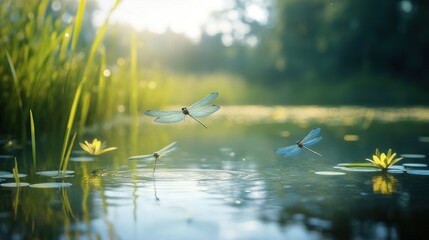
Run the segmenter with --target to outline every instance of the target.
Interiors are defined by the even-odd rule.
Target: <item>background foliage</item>
[[[412,105],[429,103],[427,79],[429,75],[425,68],[429,61],[429,32],[427,28],[429,5],[425,0],[377,1],[354,1],[290,0],[279,1],[237,0],[222,11],[213,14],[213,22],[238,21],[229,17],[233,10],[248,30],[245,34],[237,32],[207,34],[205,26],[200,41],[195,42],[182,35],[169,30],[162,35],[145,31],[137,32],[129,26],[122,24],[107,25],[97,29],[92,23],[92,16],[97,7],[94,1],[20,1],[2,0],[0,4],[0,88],[1,134],[24,134],[28,132],[29,110],[33,110],[37,130],[63,133],[80,85],[83,91],[79,95],[74,128],[95,124],[118,114],[128,114],[135,115],[147,109],[171,104],[190,103],[214,90],[222,93],[221,104],[297,104],[364,105]],[[258,4],[268,11],[267,21],[262,22],[249,18],[245,13],[250,4]],[[224,39],[227,34],[234,40],[226,45]],[[84,3],[83,15],[79,15],[78,9]]]

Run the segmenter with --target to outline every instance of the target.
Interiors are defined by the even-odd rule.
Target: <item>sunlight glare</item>
[[[201,33],[201,28],[210,16],[211,12],[220,10],[224,7],[225,1],[195,0],[179,0],[181,1],[167,0],[150,1],[148,0],[123,0],[113,14],[110,21],[112,23],[122,23],[129,24],[138,31],[147,30],[156,33],[163,33],[169,29],[176,33],[182,33],[194,40],[199,40]],[[114,0],[98,0],[99,10],[95,13],[94,22],[97,26],[101,25],[107,14],[115,2]]]

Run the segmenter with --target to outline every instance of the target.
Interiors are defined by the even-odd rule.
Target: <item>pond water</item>
[[[423,108],[296,107],[232,106],[226,107],[209,117],[202,118],[208,129],[191,120],[175,124],[154,124],[151,118],[142,115],[137,126],[130,117],[121,116],[89,128],[81,142],[96,137],[119,149],[94,158],[83,155],[76,144],[68,169],[75,172],[68,177],[57,179],[36,174],[31,166],[20,166],[20,173],[29,174],[20,180],[31,184],[63,182],[62,188],[54,185],[18,188],[0,187],[0,239],[387,239],[412,238],[426,235],[427,220],[429,216],[429,177],[428,173],[429,135],[429,109]],[[385,153],[390,148],[405,158],[396,165],[405,164],[404,170],[385,173],[380,171],[356,172],[334,168],[338,163],[365,162],[365,158],[372,158],[376,148]],[[284,158],[274,153],[277,148],[293,144],[315,127],[320,127],[323,140],[310,147],[324,156],[320,157],[304,150],[294,157]],[[153,162],[128,161],[128,157],[154,152],[177,140],[182,148],[159,160],[153,173]],[[58,161],[46,157],[46,161],[38,158],[37,172],[58,169]],[[2,171],[12,172],[5,161],[12,161],[8,155],[20,155],[18,150],[2,153]],[[2,182],[14,182],[9,178]],[[46,151],[41,156],[50,156]]]

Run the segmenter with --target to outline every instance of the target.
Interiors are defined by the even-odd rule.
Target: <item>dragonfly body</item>
[[[151,161],[155,160],[153,171],[154,173],[156,166],[156,164],[159,158],[160,158],[163,156],[169,155],[171,153],[180,149],[180,145],[179,147],[178,142],[174,142],[172,143],[160,150],[152,154],[135,156],[130,157],[129,160]]]
[[[309,134],[301,140],[296,142],[296,144],[281,148],[277,149],[276,153],[283,156],[284,157],[288,157],[296,155],[302,151],[302,149],[305,149],[311,152],[316,155],[317,155],[321,157],[322,155],[313,150],[309,148],[308,147],[318,142],[323,138],[321,137],[315,137],[320,133],[321,129],[319,128],[315,128],[311,130]]]
[[[204,117],[209,115],[219,110],[221,106],[215,105],[207,105],[215,99],[219,95],[217,92],[213,92],[201,100],[195,103],[189,107],[185,107],[181,108],[181,111],[174,110],[168,111],[170,110],[149,110],[144,113],[149,116],[156,117],[154,121],[160,123],[171,123],[178,122],[185,119],[186,115],[190,117],[199,123],[206,128],[208,127],[197,118],[199,117]]]

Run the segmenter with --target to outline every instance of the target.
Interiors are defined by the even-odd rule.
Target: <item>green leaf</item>
[[[377,168],[374,164],[366,163],[339,163],[341,164],[337,164],[337,166],[346,167],[370,167]],[[372,160],[366,159],[367,160],[371,161]]]
[[[30,111],[30,116],[31,132],[31,136],[32,150],[33,160],[33,164],[34,170],[36,167],[36,148],[35,131],[35,127],[34,120],[31,108]]]

